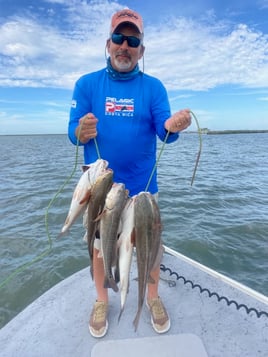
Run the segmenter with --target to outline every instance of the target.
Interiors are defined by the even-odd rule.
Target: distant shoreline
[[[268,133],[268,130],[208,130],[206,134],[209,135],[226,134],[243,134],[260,133]]]
[[[212,135],[237,134],[249,134],[264,133],[268,133],[268,130],[214,130],[204,129],[200,128],[201,134]],[[196,131],[187,131],[184,133],[196,133]]]
[[[264,133],[268,133],[268,130],[210,130],[206,128],[204,129],[200,128],[201,134],[212,135],[234,134],[247,134]],[[63,135],[67,136],[67,133],[48,133],[40,134],[42,133],[36,134],[30,134],[32,133],[26,134],[4,134],[0,133],[0,136],[36,136],[55,135]],[[194,134],[198,132],[196,131],[185,131],[182,133],[187,134]]]

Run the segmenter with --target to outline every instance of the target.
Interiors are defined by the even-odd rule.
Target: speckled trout
[[[133,323],[136,331],[137,329],[140,316],[144,302],[147,284],[148,282],[155,283],[150,276],[151,271],[160,263],[162,249],[161,234],[162,230],[160,213],[159,208],[152,194],[148,192],[140,192],[138,195],[134,196],[134,226],[137,262],[138,278],[138,309]]]

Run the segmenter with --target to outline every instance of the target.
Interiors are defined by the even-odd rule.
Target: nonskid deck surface
[[[221,357],[268,357],[268,303],[259,301],[239,290],[182,260],[166,253],[163,258],[163,264],[159,291],[171,318],[171,328],[169,333],[161,336],[156,334],[152,328],[148,309],[144,306],[137,331],[134,331],[133,321],[137,310],[138,299],[137,294],[137,277],[135,255],[132,264],[132,268],[130,276],[130,288],[123,314],[118,324],[118,318],[120,307],[120,293],[110,292],[109,317],[109,329],[107,335],[99,340],[90,336],[88,329],[88,322],[91,309],[95,300],[95,291],[88,267],[80,271],[58,284],[43,295],[0,330],[1,357],[78,356],[90,356],[92,350],[92,357],[102,356],[101,352],[102,346],[111,346],[110,351],[117,345],[118,352],[123,344],[128,344],[128,350],[137,340],[138,356],[148,356],[145,349],[152,348],[152,341],[159,341],[159,352],[163,348],[171,354],[172,350],[176,351],[182,344],[187,345],[192,337],[192,347],[195,343],[200,352],[198,356]],[[254,311],[261,312],[267,312],[258,317]],[[180,357],[193,357],[189,354],[181,354]],[[168,352],[162,356],[169,356]]]
[[[94,346],[91,353],[91,357],[109,356],[110,357],[125,357],[126,355],[129,357],[145,356],[162,357],[208,357],[201,339],[197,336],[192,334],[178,334],[174,335],[164,335],[159,338],[159,336],[116,340],[101,341]]]

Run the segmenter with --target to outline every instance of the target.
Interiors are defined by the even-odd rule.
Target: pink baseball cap
[[[110,33],[112,34],[120,24],[125,23],[129,23],[134,25],[142,35],[143,31],[143,21],[141,16],[136,12],[130,9],[124,9],[117,12],[112,16],[111,23]]]

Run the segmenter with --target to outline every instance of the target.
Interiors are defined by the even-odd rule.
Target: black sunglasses
[[[136,48],[140,45],[141,41],[140,39],[134,36],[126,36],[120,33],[113,33],[111,36],[111,38],[112,42],[119,45],[123,44],[124,41],[127,40],[128,46],[131,47]]]

